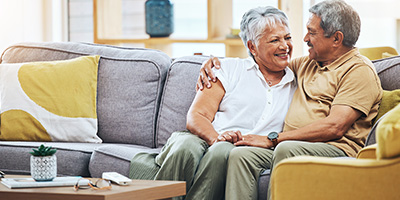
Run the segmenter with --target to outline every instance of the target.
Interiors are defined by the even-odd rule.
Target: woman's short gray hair
[[[335,32],[340,31],[343,33],[344,37],[343,41],[343,45],[349,47],[354,47],[359,37],[361,24],[360,18],[357,12],[349,5],[342,0],[327,0],[319,3],[313,6],[309,10],[309,12],[321,18],[320,26],[324,31],[324,37],[331,37]]]
[[[288,27],[289,29],[289,24],[288,19],[284,12],[276,8],[269,6],[264,7],[260,7],[251,9],[243,15],[240,26],[241,33],[240,31],[239,35],[247,49],[250,56],[253,56],[248,48],[247,43],[249,41],[253,41],[257,47],[259,40],[267,28],[271,29],[275,27],[276,23],[279,23]]]

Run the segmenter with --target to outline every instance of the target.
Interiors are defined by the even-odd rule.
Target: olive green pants
[[[166,145],[164,146],[159,154],[138,153],[131,161],[130,173],[129,177],[135,179],[175,180],[186,181],[186,187],[187,193],[185,199],[189,199],[201,200],[224,199],[227,163],[229,153],[235,146],[228,142],[218,142],[210,147],[205,141],[194,135],[189,132],[174,132],[168,140]],[[173,198],[176,199],[183,199],[184,197]]]
[[[186,181],[187,191],[186,199],[192,200],[205,199],[209,200],[232,199],[257,199],[258,178],[265,169],[270,169],[281,160],[290,157],[301,155],[325,156],[329,157],[346,156],[342,151],[331,145],[324,143],[313,143],[294,141],[286,141],[279,144],[274,151],[269,149],[245,146],[237,147],[228,142],[219,142],[209,147],[206,142],[197,136],[187,132],[175,132],[171,136],[159,154],[139,153],[131,160],[130,178],[139,179],[174,180]],[[174,198],[177,199],[183,199],[184,197]]]

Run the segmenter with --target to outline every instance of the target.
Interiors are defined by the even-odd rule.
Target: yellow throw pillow
[[[373,119],[373,124],[375,124],[375,122],[387,112],[392,109],[397,105],[400,103],[400,89],[398,89],[396,90],[389,91],[385,90],[383,92],[382,100],[381,102],[378,113],[374,120]]]
[[[377,149],[376,154],[378,159],[388,159],[398,157],[400,156],[400,103],[384,117],[380,122],[377,127],[376,135],[377,145]]]
[[[55,141],[86,142],[101,143],[102,141],[97,135],[97,118],[96,107],[97,85],[98,63],[101,56],[86,56],[68,60],[57,61],[5,64],[0,64],[0,117],[1,121],[0,132],[0,140],[15,141]]]

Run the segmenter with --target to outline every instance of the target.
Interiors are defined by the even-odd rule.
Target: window
[[[175,6],[175,33],[171,37],[185,38],[186,37],[207,38],[207,0],[174,0]],[[212,44],[180,43],[172,45],[173,57],[177,57],[191,55],[194,53],[201,53],[205,55],[225,56],[225,48],[224,44]],[[232,28],[240,28],[240,22],[242,17],[245,12],[252,8],[260,6],[273,6],[277,7],[277,0],[254,0],[250,1],[246,0],[233,0],[232,3]]]
[[[69,15],[68,40],[76,42],[93,42],[93,5],[92,1],[82,0],[69,0],[68,5]]]
[[[400,1],[394,0],[347,0],[347,2],[355,8],[361,17],[362,24],[360,37],[356,45],[358,47],[389,46],[400,49],[400,13],[395,9],[400,7]],[[188,38],[207,39],[207,0],[171,0],[174,4],[175,29],[173,34],[169,37],[183,39]],[[92,1],[84,0],[69,0],[69,41],[76,41],[93,42]],[[122,37],[133,37],[143,38],[148,36],[145,32],[144,11],[144,4],[146,0],[120,0],[122,5]],[[293,56],[307,55],[307,45],[302,41],[306,31],[305,27],[309,16],[308,9],[315,4],[323,0],[302,0],[302,7],[292,2],[287,0],[280,0],[285,3],[283,10],[288,13],[295,11],[293,15],[289,15],[290,21],[294,20],[302,12],[301,26],[295,21],[296,23],[291,22],[293,40],[297,42],[295,46],[297,52]],[[172,57],[176,57],[190,55],[194,53],[201,53],[208,55],[225,56],[225,50],[224,44],[194,43],[176,43],[171,46],[172,50]],[[278,7],[278,0],[232,0],[232,28],[239,28],[241,18],[244,12],[252,8],[259,6],[271,6]],[[133,46],[144,47],[144,45],[132,44],[124,44],[127,46]]]

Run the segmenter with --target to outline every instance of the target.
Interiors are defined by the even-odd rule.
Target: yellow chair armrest
[[[360,54],[364,55],[365,56],[371,60],[375,60],[383,58],[383,53],[394,55],[398,55],[398,54],[397,50],[392,47],[385,46],[383,47],[379,47],[361,48],[359,50]]]
[[[368,199],[400,199],[400,191],[398,187],[400,183],[400,158],[385,160],[337,158],[327,158],[304,156],[300,157],[291,158],[281,161],[273,170],[271,180],[271,196],[273,200],[280,200],[295,199],[300,200],[305,199],[309,200],[318,199],[334,200],[341,199],[345,200]]]
[[[365,147],[359,151],[356,157],[358,159],[376,159],[376,154],[377,144],[372,144],[374,145],[370,145],[366,147]]]

